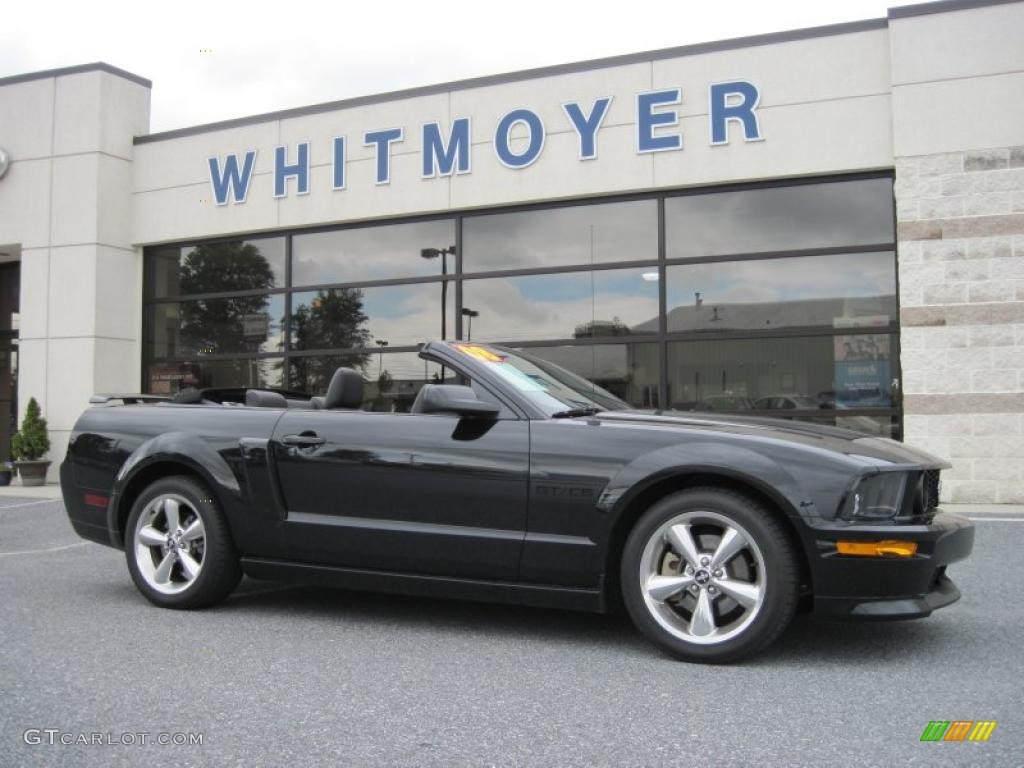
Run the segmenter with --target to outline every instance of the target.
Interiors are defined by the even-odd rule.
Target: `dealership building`
[[[420,385],[443,374],[416,356],[417,343],[441,337],[505,344],[562,364],[638,407],[782,416],[908,440],[953,462],[942,491],[945,501],[1024,503],[1024,2],[951,1],[893,8],[886,18],[633,54],[320,104],[158,133],[149,132],[150,81],[103,63],[0,77],[0,451],[7,452],[12,421],[35,396],[50,424],[53,459],[61,458],[76,418],[95,392],[173,393],[187,386],[278,387],[320,393],[337,365],[355,366],[367,380],[366,408],[406,411]]]

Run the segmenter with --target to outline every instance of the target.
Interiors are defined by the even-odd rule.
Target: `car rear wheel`
[[[714,663],[732,661],[762,650],[780,635],[795,614],[799,587],[797,555],[785,531],[768,510],[744,495],[718,488],[696,488],[675,493],[654,504],[640,519],[626,541],[621,566],[621,581],[625,605],[639,630],[662,649],[686,661]]]
[[[224,518],[207,489],[191,477],[177,476],[162,479],[147,487],[135,502],[126,525],[125,550],[130,573],[137,587],[148,600],[162,607],[185,609],[203,607],[222,601],[233,591],[241,577],[239,562]]]

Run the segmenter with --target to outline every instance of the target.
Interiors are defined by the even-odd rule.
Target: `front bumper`
[[[926,617],[935,610],[955,602],[960,596],[959,590],[946,575],[946,566],[970,556],[974,541],[974,525],[966,518],[939,511],[929,524],[865,526],[822,521],[820,525],[809,525],[805,531],[812,574],[815,613],[826,616],[874,620],[908,619]],[[870,557],[841,555],[836,552],[836,541],[874,541],[892,539],[917,542],[917,553],[911,557]]]

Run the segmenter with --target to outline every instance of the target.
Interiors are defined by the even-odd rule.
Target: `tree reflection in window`
[[[293,349],[301,350],[361,348],[369,347],[373,339],[366,325],[369,319],[363,309],[363,291],[356,288],[338,288],[318,291],[308,303],[302,303],[293,309],[290,320]],[[290,360],[290,382],[292,387],[313,393],[323,393],[337,367],[350,367],[363,371],[370,358],[370,353],[351,353],[318,357],[295,357]]]
[[[182,302],[180,306],[180,336],[182,353],[201,355],[223,351],[258,350],[263,343],[281,327],[279,321],[268,314],[269,297],[266,293],[252,296]],[[181,266],[181,292],[187,294],[198,294],[219,291],[239,291],[266,290],[274,286],[274,273],[267,260],[253,243],[235,242],[198,245],[185,258]],[[237,369],[238,381],[248,381],[251,373],[251,361],[238,360],[227,363]]]

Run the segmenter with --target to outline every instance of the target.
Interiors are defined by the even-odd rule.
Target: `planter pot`
[[[12,478],[13,473],[10,469],[0,470],[0,486],[6,486],[10,485]]]
[[[38,461],[16,461],[15,466],[21,477],[23,486],[41,486],[45,484],[47,470],[52,462],[40,460]]]

